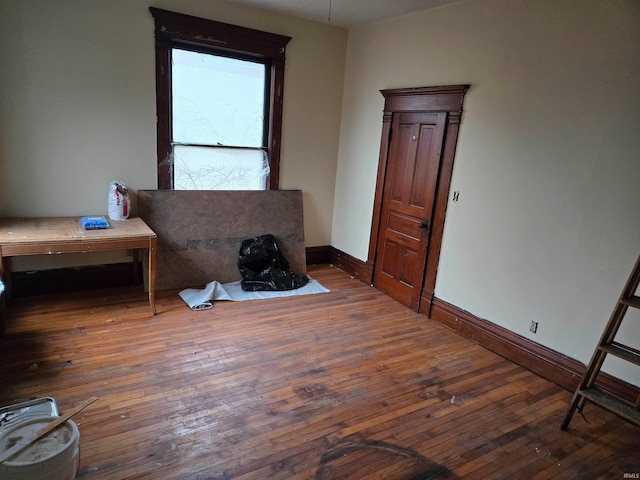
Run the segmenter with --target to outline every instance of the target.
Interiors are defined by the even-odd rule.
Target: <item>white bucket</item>
[[[79,432],[76,424],[71,420],[67,420],[58,427],[23,450],[18,454],[0,465],[0,480],[75,480],[79,465]],[[53,417],[41,417],[28,419],[0,433],[0,454],[6,451],[23,438],[32,438],[35,433],[52,421]]]

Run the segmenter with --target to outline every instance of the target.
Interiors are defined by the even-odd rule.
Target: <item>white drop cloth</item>
[[[222,284],[217,281],[213,281],[207,284],[204,289],[197,289],[191,288],[180,291],[179,295],[188,306],[194,310],[203,310],[213,308],[213,301],[237,301],[274,298],[300,295],[324,293],[331,292],[309,276],[309,282],[304,286],[294,290],[278,291],[243,291],[241,285],[241,281],[231,282]]]

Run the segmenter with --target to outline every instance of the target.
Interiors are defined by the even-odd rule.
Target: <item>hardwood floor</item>
[[[584,410],[589,423],[577,414],[566,433],[559,428],[572,394],[490,352],[329,265],[308,270],[331,293],[266,300],[216,303],[212,310],[191,312],[174,291],[157,292],[157,317],[150,317],[147,299],[141,289],[125,288],[16,300],[10,305],[6,339],[0,339],[0,406],[45,396],[55,397],[61,413],[95,395],[100,399],[73,418],[80,430],[80,468],[77,479],[182,479],[186,480],[275,479],[495,479],[499,478],[620,479],[640,472],[640,429],[590,404]]]

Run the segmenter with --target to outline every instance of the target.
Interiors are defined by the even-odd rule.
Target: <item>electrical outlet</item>
[[[459,198],[459,193],[461,192],[457,191],[454,191],[453,194],[453,202],[458,202]]]
[[[530,332],[535,333],[533,334],[537,333],[538,324],[539,323],[535,321],[531,321],[530,329]]]

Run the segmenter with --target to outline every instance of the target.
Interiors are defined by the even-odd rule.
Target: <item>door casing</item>
[[[378,243],[378,233],[380,228],[383,196],[386,178],[389,141],[391,137],[391,127],[394,115],[403,112],[447,113],[447,117],[435,195],[435,199],[431,221],[430,236],[426,254],[425,270],[420,300],[416,310],[430,315],[436,279],[451,178],[464,98],[470,85],[454,85],[448,86],[424,87],[380,90],[385,100],[376,187],[367,262],[375,266]]]

